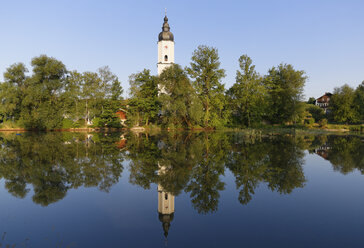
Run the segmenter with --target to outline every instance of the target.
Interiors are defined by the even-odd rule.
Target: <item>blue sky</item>
[[[24,62],[29,65],[31,58],[43,54],[54,57],[62,61],[69,70],[94,71],[101,66],[108,65],[121,81],[125,91],[129,88],[128,79],[129,75],[147,68],[157,74],[157,38],[162,26],[165,8],[167,8],[171,30],[175,36],[175,62],[184,66],[188,65],[194,49],[201,44],[213,46],[219,49],[222,68],[226,69],[227,76],[223,81],[228,89],[234,82],[240,54],[247,54],[252,58],[258,72],[264,74],[272,67],[282,62],[292,64],[297,69],[304,70],[309,78],[305,88],[306,99],[311,96],[318,97],[322,94],[346,83],[356,88],[364,79],[364,0],[258,0],[254,1],[236,0],[135,0],[118,1],[114,0],[95,1],[89,0],[0,0],[0,75],[10,65],[16,62]]]

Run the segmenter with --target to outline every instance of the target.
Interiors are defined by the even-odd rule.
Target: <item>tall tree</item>
[[[33,75],[29,78],[22,105],[21,119],[26,128],[48,129],[61,128],[63,117],[63,96],[65,85],[66,68],[64,64],[54,58],[43,55],[42,54],[41,56],[33,58],[31,64],[33,68]]]
[[[64,108],[65,116],[66,116],[74,120],[78,120],[83,118],[84,116],[84,109],[82,101],[81,92],[81,88],[83,81],[83,74],[76,71],[70,71],[67,76],[66,79],[65,91],[64,96]]]
[[[274,67],[269,70],[268,74],[265,78],[265,82],[268,86],[269,98],[269,109],[267,112],[269,120],[273,123],[277,123],[296,122],[304,109],[301,102],[303,91],[304,86],[307,78],[304,71],[295,70],[293,66],[289,64],[281,64],[277,67]]]
[[[195,89],[203,104],[205,113],[204,118],[204,123],[205,127],[214,126],[219,125],[223,116],[223,112],[225,103],[224,90],[225,92],[224,86],[221,82],[221,79],[225,77],[225,70],[220,68],[220,64],[218,52],[216,48],[201,45],[194,51],[190,65],[187,71],[190,76],[194,80],[193,84]]]
[[[233,113],[237,118],[239,125],[250,126],[254,123],[261,121],[263,116],[265,112],[265,100],[267,91],[262,79],[259,75],[255,70],[255,65],[252,65],[252,59],[246,55],[242,55],[239,59],[239,64],[240,70],[237,71],[236,76],[236,82],[227,92],[231,99],[232,109]]]
[[[194,90],[184,70],[178,65],[176,64],[164,70],[159,79],[159,87],[163,89],[162,93],[160,95],[160,100],[162,108],[163,118],[166,124],[176,127],[180,126],[192,128],[195,124],[200,126],[203,114],[201,102]]]
[[[0,86],[0,103],[1,101],[0,110],[0,114],[4,120],[12,120],[14,121],[20,119],[21,107],[21,103],[25,93],[25,90],[27,86],[26,82],[28,78],[25,73],[29,72],[23,63],[18,63],[12,65],[8,68],[4,74],[4,82]]]
[[[339,88],[335,88],[332,96],[330,102],[330,107],[332,119],[337,122],[344,123],[355,123],[359,121],[359,114],[358,110],[355,106],[354,100],[355,98],[355,90],[346,84]]]
[[[101,115],[99,115],[100,121],[101,126],[113,127],[118,128],[122,126],[119,119],[115,113],[120,109],[121,105],[120,100],[122,100],[122,96],[123,90],[121,86],[117,76],[113,74],[108,66],[106,66],[99,69],[98,72],[100,79],[101,79],[103,91],[105,95],[102,101],[101,111]]]
[[[356,88],[355,93],[354,106],[358,109],[360,120],[364,121],[364,81]]]
[[[85,103],[85,121],[88,125],[94,117],[102,113],[101,109],[102,101],[105,97],[105,93],[102,80],[97,73],[91,72],[84,72],[83,75],[82,87],[82,91],[81,95]]]
[[[150,121],[156,120],[160,109],[159,105],[158,96],[158,85],[156,77],[150,74],[150,70],[144,69],[142,72],[131,75],[129,80],[130,86],[130,95],[129,104],[131,113],[135,119],[135,124],[138,125],[143,124],[148,125]]]
[[[101,80],[101,85],[102,90],[105,94],[105,98],[110,99],[119,100],[121,99],[121,95],[123,92],[123,90],[121,86],[117,76],[111,72],[110,68],[107,66],[105,66],[98,69],[98,73]]]

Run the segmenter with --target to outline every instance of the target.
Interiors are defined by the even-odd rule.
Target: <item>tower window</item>
[[[169,194],[165,193],[165,200],[168,200],[168,195]]]
[[[168,56],[166,54],[164,57],[164,61],[167,62],[168,60]]]

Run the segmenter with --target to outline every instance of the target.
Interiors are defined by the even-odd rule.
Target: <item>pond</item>
[[[219,132],[148,134],[120,133],[0,133],[0,223],[1,247],[108,247],[315,247],[363,247],[364,240],[364,138],[359,136],[346,136],[299,134],[251,135],[238,132]]]

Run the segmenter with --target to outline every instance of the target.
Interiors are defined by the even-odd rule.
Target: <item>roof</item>
[[[325,103],[329,102],[332,95],[331,93],[327,92],[326,91],[325,95],[322,96],[316,99],[317,102],[320,103]]]
[[[162,31],[163,32],[159,33],[159,38],[158,36],[159,41],[165,40],[168,41],[174,41],[174,36],[172,32],[170,32],[170,27],[168,23],[168,19],[166,15],[164,18],[164,22],[162,27]]]

